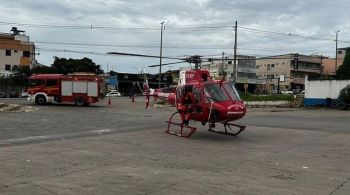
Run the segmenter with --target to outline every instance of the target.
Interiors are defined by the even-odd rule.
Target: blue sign
[[[118,81],[117,76],[110,76],[109,79],[109,85],[115,86],[118,85]]]

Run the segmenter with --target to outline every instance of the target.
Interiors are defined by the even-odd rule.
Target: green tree
[[[348,85],[342,89],[341,90],[339,94],[339,98],[338,99],[348,104],[349,102],[350,104],[350,85]]]
[[[47,66],[36,66],[31,69],[31,74],[51,74],[56,73],[56,70],[54,68]]]
[[[100,65],[96,65],[92,60],[88,58],[76,59],[68,58],[70,59],[55,57],[54,62],[51,66],[55,71],[57,73],[66,74],[76,72],[90,72],[98,74],[102,74],[103,72]]]
[[[346,50],[346,54],[342,65],[340,66],[336,72],[336,74],[337,78],[342,79],[350,79],[350,48],[347,48]]]

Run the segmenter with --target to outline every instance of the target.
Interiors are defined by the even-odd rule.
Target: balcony
[[[238,67],[238,72],[247,73],[254,73],[255,74],[256,73],[256,69],[254,68],[244,68]]]
[[[305,78],[295,78],[291,81],[297,84],[304,84],[305,82]]]
[[[321,74],[322,69],[321,68],[321,67],[316,68],[303,66],[299,66],[297,71],[296,69],[295,71],[301,72],[314,73]],[[290,67],[292,71],[294,70],[294,66],[290,66]]]

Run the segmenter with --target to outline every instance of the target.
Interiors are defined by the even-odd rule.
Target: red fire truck
[[[55,102],[59,103],[66,102],[70,102],[74,103],[79,106],[87,105],[98,102],[101,99],[103,79],[95,74],[90,74],[76,73],[68,75],[58,74],[39,74],[33,75],[29,77],[28,96],[28,100],[34,102],[39,105],[43,105],[50,102]]]

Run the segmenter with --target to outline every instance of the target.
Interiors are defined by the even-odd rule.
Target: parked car
[[[6,97],[9,98],[14,98],[19,97],[19,96],[18,92],[14,91],[9,91],[8,93],[7,91]]]
[[[294,94],[294,92],[289,90],[288,90],[279,91],[283,94]]]
[[[113,90],[111,91],[105,95],[107,96],[105,97],[120,97],[121,96],[120,92]]]
[[[22,91],[20,97],[26,98],[27,96],[28,98],[28,92],[24,91]]]
[[[5,98],[6,97],[6,93],[2,91],[0,93],[0,98]]]

